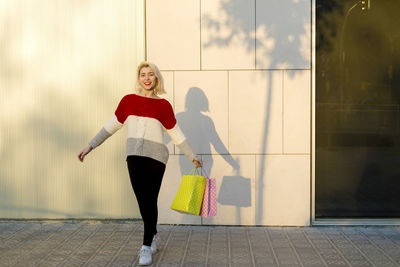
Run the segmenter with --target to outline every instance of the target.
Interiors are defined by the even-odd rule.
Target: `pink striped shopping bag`
[[[211,217],[216,216],[217,212],[216,190],[216,179],[214,178],[209,178],[208,175],[202,175],[207,178],[206,183],[201,209],[199,215],[203,217]],[[203,167],[202,170],[203,172]]]

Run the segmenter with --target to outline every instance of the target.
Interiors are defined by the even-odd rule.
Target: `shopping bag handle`
[[[201,175],[206,178],[209,179],[209,177],[205,170],[205,167],[204,169],[202,165],[201,168]],[[205,175],[203,175],[203,170],[204,172]]]
[[[196,167],[192,169],[190,173],[188,174],[193,175],[200,175],[208,179],[209,179],[209,177],[204,168],[203,167],[202,165],[200,168],[196,168]],[[204,171],[204,175],[203,173]],[[200,169],[200,172],[199,170]]]
[[[188,174],[193,175],[197,175],[195,174],[199,175],[203,175],[202,174],[198,169],[200,168],[195,168],[197,167],[193,168],[191,172]]]

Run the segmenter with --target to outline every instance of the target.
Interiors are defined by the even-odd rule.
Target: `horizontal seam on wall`
[[[181,72],[189,71],[193,72],[196,71],[200,72],[213,71],[251,71],[262,71],[275,70],[294,71],[299,70],[297,71],[304,70],[312,70],[311,68],[301,69],[283,69],[275,68],[273,69],[200,69],[184,69],[186,70],[180,69],[182,70],[176,69],[162,69],[159,71],[183,71]]]
[[[236,154],[238,153],[226,154],[218,154],[220,153],[213,154],[209,154],[197,153],[197,155],[204,155],[202,156],[211,155],[228,155],[232,156],[239,155],[281,155],[285,156],[296,155],[311,155],[311,153],[284,153],[286,154],[278,153],[268,153],[264,154],[252,153]],[[172,155],[185,155],[182,153],[177,153],[175,154],[169,154]]]

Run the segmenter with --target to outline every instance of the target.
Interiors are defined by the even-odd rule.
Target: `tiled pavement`
[[[161,249],[153,258],[153,266],[319,266],[400,266],[400,227],[238,227],[208,226],[186,226],[160,225],[158,229],[163,242]],[[137,266],[137,252],[142,244],[143,225],[139,223],[59,222],[0,222],[0,266]]]

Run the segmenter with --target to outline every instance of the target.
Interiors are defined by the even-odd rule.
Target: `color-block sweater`
[[[129,94],[122,98],[114,114],[93,139],[88,143],[94,148],[101,144],[125,124],[127,125],[127,137],[126,150],[127,156],[134,155],[149,157],[166,164],[168,160],[169,154],[168,150],[164,142],[164,130],[168,133],[173,141],[188,158],[191,162],[196,156],[192,150],[177,123],[171,104],[166,99],[157,99],[145,97],[134,94]]]

